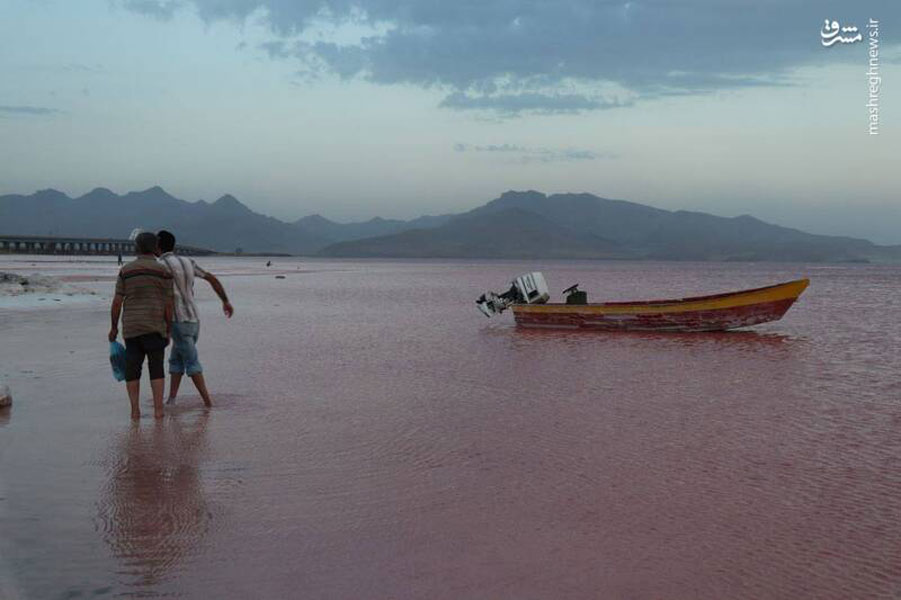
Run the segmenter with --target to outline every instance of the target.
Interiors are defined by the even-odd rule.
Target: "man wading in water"
[[[117,278],[115,293],[111,308],[111,327],[108,338],[110,342],[115,341],[118,335],[118,324],[121,316],[126,353],[126,386],[131,406],[131,415],[134,420],[140,418],[140,380],[143,362],[146,356],[152,392],[155,418],[163,418],[164,364],[164,350],[169,337],[173,306],[173,278],[165,268],[156,261],[157,236],[152,233],[139,233],[135,240],[137,258],[122,267]]]
[[[174,254],[175,238],[172,233],[164,230],[158,233],[160,255],[158,260],[173,277],[175,298],[175,321],[172,325],[172,346],[169,359],[170,391],[167,404],[174,404],[183,374],[187,374],[192,380],[207,407],[213,406],[206,386],[196,347],[199,336],[199,314],[194,299],[193,286],[195,277],[200,277],[208,281],[222,302],[223,313],[230,318],[234,312],[222,285],[214,275],[200,268],[193,260]]]

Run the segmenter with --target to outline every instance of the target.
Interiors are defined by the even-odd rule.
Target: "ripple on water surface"
[[[282,269],[283,280],[256,274],[249,262],[221,270],[238,312],[229,322],[219,316],[215,298],[199,290],[204,321],[199,349],[218,405],[206,414],[189,390],[167,420],[129,426],[122,389],[95,383],[109,376],[104,352],[63,345],[1,356],[19,397],[36,398],[13,412],[0,432],[8,441],[0,462],[11,503],[4,525],[19,539],[27,538],[23,515],[35,526],[71,498],[66,522],[90,521],[94,526],[71,533],[85,556],[110,556],[113,562],[80,562],[116,594],[200,597],[291,597],[328,598],[797,598],[893,597],[901,592],[901,465],[899,459],[901,325],[887,308],[901,296],[901,269],[857,266],[548,263],[544,265],[503,263],[323,262]],[[813,284],[782,321],[743,332],[710,335],[518,331],[506,316],[486,321],[472,306],[475,296],[539,265],[557,290],[577,281],[596,299],[672,297],[759,286],[810,274]],[[62,331],[78,341],[104,332],[105,309],[80,309],[77,323],[46,313],[42,321],[0,320],[14,342]],[[53,541],[40,536],[34,544],[5,548],[26,590],[42,590],[35,565]],[[47,475],[62,458],[42,449],[32,434],[39,422],[64,444],[88,483]],[[53,593],[80,579],[63,565]],[[42,503],[26,510],[24,498],[44,489]],[[74,409],[59,400],[76,391],[81,399]]]

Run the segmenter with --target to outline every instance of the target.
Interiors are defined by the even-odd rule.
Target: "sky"
[[[192,201],[232,194],[256,211],[290,221],[315,212],[339,221],[457,212],[480,205],[509,189],[591,193],[673,209],[699,210],[725,216],[748,215],[814,232],[851,235],[885,243],[901,243],[901,96],[901,3],[894,1],[653,0],[647,1],[545,0],[0,0],[0,195],[54,187],[76,197],[100,185],[121,193],[160,185],[175,196]],[[879,21],[879,135],[868,134],[869,20]],[[857,27],[865,40],[824,46],[833,20],[843,27]]]

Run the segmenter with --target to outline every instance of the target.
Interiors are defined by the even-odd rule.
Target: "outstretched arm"
[[[206,272],[203,277],[211,286],[222,302],[223,312],[229,318],[233,315],[234,310],[220,281],[212,273]]]
[[[121,313],[121,310],[123,302],[123,296],[116,294],[113,299],[111,307],[111,328],[108,337],[109,341],[111,342],[115,341],[118,335],[118,325]]]

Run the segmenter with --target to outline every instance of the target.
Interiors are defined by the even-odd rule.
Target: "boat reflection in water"
[[[205,437],[209,413],[204,411],[192,422],[185,422],[191,415],[183,415],[147,424],[133,424],[111,448],[108,478],[98,504],[98,525],[106,542],[120,563],[118,574],[122,585],[143,588],[164,582],[193,553],[208,530],[211,518],[200,477],[199,468],[206,444]]]

